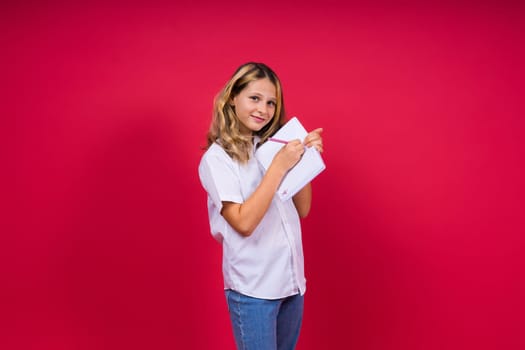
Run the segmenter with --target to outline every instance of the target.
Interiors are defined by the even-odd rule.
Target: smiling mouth
[[[255,116],[252,115],[252,119],[253,118],[258,122],[262,122],[266,121],[266,119],[261,117]]]

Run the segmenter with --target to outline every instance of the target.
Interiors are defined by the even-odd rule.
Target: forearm
[[[275,166],[270,166],[258,187],[244,203],[230,203],[232,202],[223,203],[223,209],[221,213],[231,226],[239,233],[244,236],[249,236],[255,229],[261,221],[266,213],[281,182],[286,172]]]
[[[311,206],[312,192],[311,183],[309,183],[301,189],[293,198],[293,201],[298,213],[299,217],[304,218],[307,216],[310,210]]]

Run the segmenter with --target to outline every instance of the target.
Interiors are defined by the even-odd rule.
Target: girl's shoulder
[[[206,157],[212,155],[226,155],[227,157],[227,154],[220,144],[216,142],[212,144],[211,144],[205,152],[203,156],[204,157]]]
[[[207,174],[211,176],[214,174],[220,176],[233,176],[237,174],[239,165],[236,161],[232,159],[220,145],[215,143],[209,147],[203,155],[200,161],[199,166],[199,174]]]
[[[205,152],[202,157],[201,162],[208,160],[211,158],[214,159],[218,159],[224,162],[229,163],[233,163],[234,161],[218,143],[213,143]]]

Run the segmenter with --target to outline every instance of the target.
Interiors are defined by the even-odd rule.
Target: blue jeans
[[[225,290],[229,313],[232,324],[235,339],[238,350],[293,350],[297,342],[300,331],[302,319],[304,303],[304,297],[299,294],[284,298],[275,300],[268,300],[249,297],[232,290]]]

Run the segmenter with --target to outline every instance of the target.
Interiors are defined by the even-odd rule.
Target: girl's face
[[[277,97],[276,96],[276,89],[273,83],[267,78],[263,78],[251,82],[237,95],[233,98],[232,103],[235,109],[236,114],[241,124],[240,132],[245,135],[252,135],[252,133],[260,130],[271,121],[275,113]]]

